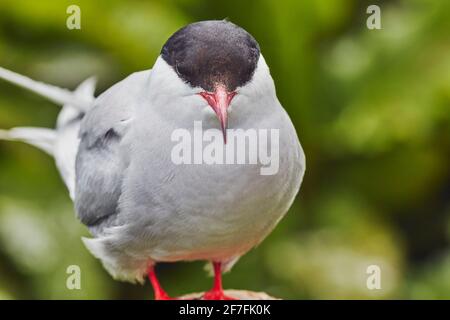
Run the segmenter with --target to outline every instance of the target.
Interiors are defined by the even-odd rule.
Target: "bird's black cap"
[[[161,53],[162,58],[174,69],[181,78],[193,87],[201,87],[208,91],[213,91],[217,84],[224,85],[228,90],[232,91],[250,81],[256,68],[260,53],[259,45],[253,37],[243,29],[230,21],[204,21],[190,24],[174,33],[163,46]]]

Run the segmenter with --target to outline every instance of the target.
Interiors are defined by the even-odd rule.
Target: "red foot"
[[[212,289],[204,294],[202,298],[202,300],[237,300],[237,299],[230,297],[226,295],[225,294],[222,288],[221,269],[221,263],[219,262],[213,262],[214,274],[215,278],[214,281],[214,285]]]
[[[204,300],[238,300],[225,294],[222,288],[221,269],[221,262],[213,262],[215,278],[213,288],[209,291],[204,293],[201,299]],[[184,298],[173,298],[168,295],[163,289],[158,280],[155,273],[154,267],[150,266],[148,269],[148,277],[153,287],[155,300],[178,300]]]
[[[154,300],[176,300],[176,298],[173,298],[168,295],[169,294],[163,293],[158,293],[160,294],[155,293],[154,298]]]
[[[153,266],[150,266],[148,270],[148,276],[151,283],[153,287],[154,293],[154,299],[157,300],[176,300],[176,298],[171,298],[164,290],[161,286],[156,276],[156,274]]]
[[[223,291],[224,290],[216,290],[212,289],[211,291],[205,292],[202,298],[202,300],[238,300],[234,298],[226,295],[225,294]]]

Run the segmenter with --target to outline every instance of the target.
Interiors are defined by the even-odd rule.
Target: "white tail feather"
[[[55,102],[63,104],[61,112],[59,113],[55,129],[28,127],[19,127],[8,130],[0,130],[0,140],[9,140],[22,141],[38,148],[46,152],[54,157],[58,170],[68,189],[72,200],[75,196],[75,161],[79,143],[78,133],[81,119],[84,113],[90,109],[93,105],[96,80],[92,77],[84,81],[73,92],[35,81],[0,67],[0,78],[2,78],[46,97]]]
[[[88,98],[85,96],[81,97],[76,95],[71,91],[47,84],[33,80],[27,77],[1,67],[0,68],[0,78],[36,93],[42,96],[59,105],[70,105],[82,111],[86,111],[91,105],[93,100]]]
[[[55,130],[45,128],[25,127],[17,127],[10,130],[0,130],[0,139],[7,140],[23,141],[40,149],[44,151],[53,156],[53,151],[56,138],[56,134]]]

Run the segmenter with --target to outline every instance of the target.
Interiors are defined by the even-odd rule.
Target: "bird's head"
[[[240,104],[253,105],[264,95],[274,95],[273,82],[266,64],[262,57],[258,43],[250,34],[240,27],[228,21],[220,21],[204,21],[190,24],[175,32],[164,45],[152,72],[152,88],[157,98],[164,100],[169,97],[172,102],[178,97],[178,103],[170,103],[166,101],[166,105],[173,105],[174,110],[166,110],[174,114],[199,113],[200,107],[204,107],[215,113],[226,141],[226,130],[228,126],[228,114],[231,105]]]

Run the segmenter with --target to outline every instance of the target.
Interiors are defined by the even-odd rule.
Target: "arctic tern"
[[[154,268],[158,262],[205,260],[212,263],[215,276],[214,287],[203,295],[203,299],[233,299],[223,293],[221,275],[232,267],[239,258],[262,241],[273,229],[288,210],[298,192],[305,170],[305,157],[294,127],[289,117],[277,99],[274,83],[258,43],[248,32],[228,21],[204,21],[190,24],[174,33],[164,45],[152,69],[134,73],[95,98],[95,80],[87,79],[74,92],[35,81],[0,67],[0,77],[44,96],[63,107],[58,117],[55,129],[21,127],[0,131],[0,138],[27,142],[51,154],[74,202],[78,219],[90,229],[93,238],[83,238],[84,244],[114,278],[134,282],[143,282],[146,274],[154,289],[155,299],[171,299],[158,282]],[[267,148],[276,144],[279,159],[278,170],[275,174],[263,175],[260,171],[261,163],[209,164],[179,164],[171,159],[174,144],[171,133],[182,127],[194,135],[194,122],[202,122],[203,129],[215,129],[221,138],[214,142],[224,151],[234,142],[229,140],[229,130],[238,129],[235,138],[247,139],[249,130],[275,130],[279,132],[278,141],[271,141]]]

